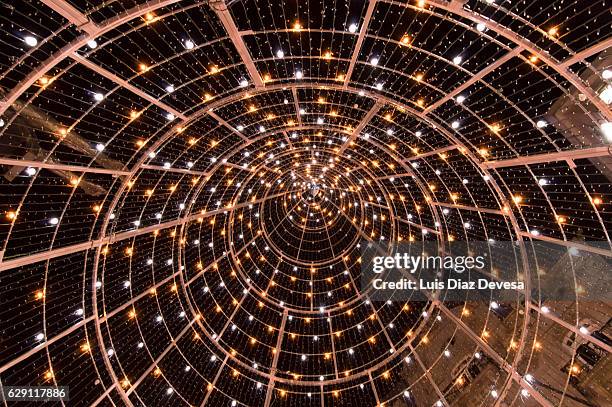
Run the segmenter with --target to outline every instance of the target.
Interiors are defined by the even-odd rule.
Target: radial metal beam
[[[368,5],[364,19],[360,27],[360,31],[356,41],[355,47],[352,54],[348,69],[345,75],[344,86],[348,86],[359,55],[362,45],[367,33],[369,24],[375,8],[377,0],[369,0]]]
[[[403,172],[405,173],[401,173],[390,175],[379,177],[374,178],[375,181],[382,180],[387,180],[396,179],[404,177],[410,177],[414,175],[414,173],[410,172]]]
[[[330,335],[331,351],[334,369],[335,380],[339,378],[338,369],[338,365],[337,361],[335,344],[334,335],[332,324],[330,316],[332,314],[328,313],[328,318],[327,318]]]
[[[213,171],[201,171],[172,167],[168,167],[146,164],[142,164],[138,169],[143,169],[175,173],[179,173],[188,175],[203,176],[205,177],[210,176],[215,172]],[[233,168],[238,169],[244,171],[252,172],[255,170],[252,168],[246,168],[240,165],[234,163],[226,162],[221,165],[227,168]]]
[[[0,374],[54,343],[69,335],[90,322],[95,321],[95,314],[82,320],[67,328],[53,337],[46,340],[35,347],[13,359],[0,367]],[[180,269],[170,275],[152,285],[142,290],[140,294],[132,297],[127,301],[108,312],[104,312],[104,314],[98,318],[98,323],[104,323],[113,317],[143,298],[150,295],[151,290],[156,290],[179,276],[182,272]],[[189,281],[185,282],[185,286],[190,286],[195,280],[208,271],[226,255],[222,255],[216,258],[205,267],[192,277]],[[256,238],[255,236],[236,253],[239,254],[248,247]]]
[[[250,140],[245,135],[232,126],[225,120],[212,111],[209,111],[208,114],[220,124],[227,128],[228,129],[233,133],[237,135],[244,140],[246,141]]]
[[[489,356],[496,362],[498,366],[508,373],[515,382],[522,388],[527,390],[534,399],[543,406],[548,407],[553,407],[551,403],[540,393],[535,389],[502,357],[486,342],[471,329],[439,300],[433,300],[434,304],[450,319],[454,322],[459,329],[471,339]]]
[[[432,386],[436,393],[440,401],[447,405],[449,405],[444,395],[439,388],[434,379],[430,371],[434,366],[427,367],[422,360],[416,350],[413,346],[411,341],[408,341],[410,351],[411,351],[412,355]]]
[[[107,388],[106,388],[105,392],[98,397],[90,406],[91,407],[95,407],[101,403],[103,401],[105,401],[109,394],[114,390],[118,383],[114,382]],[[110,402],[112,406],[112,402],[109,399],[109,404]]]
[[[47,59],[35,68],[31,70],[29,74],[7,93],[0,103],[0,116],[10,106],[31,86],[42,76],[52,68],[64,60],[80,48],[86,45],[88,41],[113,29],[133,19],[141,16],[158,8],[164,7],[178,2],[180,0],[150,0],[145,3],[137,5],[120,14],[108,19],[99,25],[97,30],[83,35],[77,38],[53,54]]]
[[[565,246],[565,247],[578,249],[578,250],[596,254],[608,257],[612,257],[612,250],[593,246],[578,242],[571,241],[567,241],[528,232],[523,231],[518,234],[524,237],[556,244],[560,246]],[[608,243],[606,242],[600,242],[603,243]]]
[[[459,148],[459,146],[455,145],[449,145],[451,146],[442,147],[434,150],[419,154],[416,155],[408,158],[403,161],[408,162],[420,159],[434,155],[436,155],[449,151],[454,150]]]
[[[276,352],[274,355],[270,369],[273,378],[269,380],[266,392],[266,395],[264,403],[264,407],[269,407],[271,402],[274,385],[275,381],[274,380],[275,373],[277,366],[283,339],[286,322],[288,318],[288,313],[287,309],[283,310],[282,319],[278,332],[278,336],[276,346]]]
[[[398,216],[399,217],[395,217],[396,220],[403,223],[408,224],[415,227],[428,232],[436,234],[440,234],[440,232],[436,230],[423,225],[421,225],[406,219],[404,219]]]
[[[612,47],[612,37],[610,37],[603,41],[596,43],[585,49],[566,59],[560,63],[560,66],[564,68],[568,68],[573,65],[584,60],[589,57],[605,50]]]
[[[84,66],[128,90],[138,96],[157,106],[178,118],[186,121],[186,116],[180,112],[162,102],[157,98],[146,93],[130,83],[114,74],[75,52],[75,53],[70,54],[70,57]]]
[[[93,35],[99,31],[99,27],[86,16],[65,0],[42,0],[43,3],[65,18],[73,24],[80,30],[85,32],[90,35]]]
[[[293,87],[292,88],[292,94],[295,108],[297,117],[298,125],[301,126],[302,124],[302,119],[300,111],[299,99],[298,97],[297,88]]]
[[[428,106],[422,111],[425,115],[436,109],[462,92],[474,84],[482,80],[487,75],[494,71],[513,58],[520,54],[521,50],[521,47],[517,47],[492,63],[488,65],[480,71],[472,76],[465,82],[451,91],[447,93],[440,99]]]
[[[219,379],[220,378],[225,366],[227,365],[227,362],[230,356],[229,352],[224,359],[213,380],[210,384],[210,387],[207,386],[207,392],[200,406],[201,407],[202,407],[206,406],[209,398],[216,385],[216,384]]]
[[[584,339],[603,349],[608,353],[612,353],[612,346],[605,343],[599,339],[594,337],[590,334],[581,332],[579,328],[570,324],[562,319],[553,314],[549,311],[545,312],[539,307],[531,302],[529,305],[531,309],[538,312],[541,316],[550,320],[554,322]]]
[[[575,74],[565,67],[537,45],[501,24],[478,14],[471,10],[463,8],[453,8],[446,0],[427,0],[428,4],[440,9],[452,12],[462,17],[473,21],[479,23],[485,24],[487,28],[513,42],[526,51],[537,56],[544,63],[560,74],[581,93],[586,95],[591,104],[595,106],[606,120],[612,121],[612,112],[603,100]],[[379,1],[391,2],[394,0],[380,0]],[[404,4],[406,8],[410,4]]]
[[[380,101],[376,101],[376,102],[363,118],[340,148],[337,155],[342,155],[345,150],[356,140],[359,135],[364,129],[376,114],[379,112],[383,105]]]
[[[130,171],[115,170],[104,168],[88,167],[63,164],[52,162],[47,162],[28,160],[5,158],[0,158],[0,165],[5,165],[26,167],[50,169],[68,171],[86,173],[93,173],[106,174],[116,176],[125,176],[130,175]]]
[[[264,86],[264,83],[237,27],[225,0],[216,0],[210,2],[211,8],[215,11],[226,31],[228,35],[231,39],[248,71],[256,88],[260,88]]]
[[[91,316],[78,322],[53,337],[48,339],[24,353],[18,356],[1,366],[0,367],[0,375],[4,372],[35,354],[41,350],[58,341],[74,332],[88,323],[94,320],[95,316]]]
[[[136,388],[154,369],[160,362],[172,349],[183,336],[190,330],[197,319],[193,318],[181,331],[177,336],[172,338],[170,343],[164,350],[153,362],[140,376],[134,383],[130,385],[129,389],[126,390],[126,394],[129,395],[136,390]]]
[[[467,210],[471,211],[475,211],[483,213],[489,213],[504,216],[508,214],[500,210],[494,209],[469,206],[464,205],[439,202],[432,201],[431,203],[434,205],[449,208]]]
[[[203,213],[195,213],[186,217],[129,231],[123,232],[102,238],[60,248],[48,250],[8,260],[0,261],[0,272],[55,258],[88,250],[117,242],[123,240],[154,232],[159,230],[177,226],[200,219],[216,215],[228,211],[261,203],[267,200],[283,196],[294,191],[287,191],[287,192],[271,195],[263,198],[234,205],[230,207],[225,207]]]
[[[558,161],[566,161],[571,167],[575,167],[573,160],[608,156],[612,156],[612,151],[610,146],[597,147],[562,151],[558,152],[530,155],[511,159],[493,161],[486,161],[482,164],[489,169],[493,169],[525,165],[540,164]]]

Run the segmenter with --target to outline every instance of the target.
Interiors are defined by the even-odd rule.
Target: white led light
[[[174,391],[173,388],[167,388],[166,393],[167,395],[171,395]]]
[[[265,131],[265,127],[263,126],[259,126],[259,131],[260,133],[264,133]]]
[[[98,46],[97,41],[92,39],[87,42],[87,46],[91,49],[95,49]]]
[[[155,152],[151,152],[148,154],[149,158],[155,158],[156,154]]]
[[[453,121],[451,124],[451,126],[453,129],[457,129],[460,125],[461,124],[457,121]]]
[[[377,83],[375,86],[376,89],[380,91],[381,90],[383,89],[383,83]]]
[[[465,101],[465,97],[462,95],[458,95],[456,99],[457,103],[461,104],[462,103]]]
[[[536,126],[539,128],[544,128],[549,124],[546,121],[542,120],[538,120],[536,123]]]
[[[453,62],[455,65],[459,65],[462,61],[462,57],[461,56],[457,56],[453,58]]]
[[[171,121],[175,119],[175,115],[171,113],[167,113],[166,116],[167,120]]]
[[[189,50],[193,49],[195,45],[193,41],[189,40],[185,40],[184,43],[184,47]]]
[[[607,142],[608,142],[612,143],[612,122],[605,122],[600,125],[600,128]]]
[[[241,88],[242,87],[246,87],[250,84],[249,83],[246,79],[242,79],[239,84]]]
[[[175,89],[173,85],[168,85],[168,87],[167,85],[165,89],[166,91],[166,92],[170,93],[174,92]]]
[[[542,186],[546,185],[548,184],[548,180],[544,178],[540,178],[538,181],[538,184]]]
[[[279,49],[276,53],[277,58],[283,58],[284,56],[285,55],[283,50]]]
[[[480,32],[484,32],[486,29],[486,25],[483,23],[478,23],[476,27],[476,29]]]
[[[28,176],[32,176],[36,174],[37,170],[36,169],[32,167],[28,167],[25,172]]]
[[[94,99],[97,101],[102,101],[104,99],[104,95],[101,93],[95,93],[94,95]]]
[[[242,131],[244,130],[244,126],[242,125],[238,125],[237,128],[238,131]]]
[[[602,75],[603,79],[607,80],[612,79],[612,70],[606,69],[603,72],[602,70]]]
[[[59,223],[59,219],[56,217],[54,217],[49,219],[49,224],[53,225],[57,225]]]
[[[23,40],[28,46],[33,47],[37,45],[38,44],[38,40],[35,37],[31,36],[25,36]]]
[[[379,62],[379,59],[376,57],[374,57],[370,59],[370,64],[374,66],[377,66]]]
[[[356,33],[358,29],[358,28],[357,24],[353,23],[349,25],[348,29],[350,33]]]
[[[297,79],[301,79],[303,78],[303,74],[302,71],[299,70],[295,72],[295,78]]]
[[[96,150],[100,152],[102,152],[105,148],[104,144],[100,143],[96,144]]]
[[[36,340],[38,341],[42,341],[44,338],[44,334],[42,333],[38,333],[35,337]]]

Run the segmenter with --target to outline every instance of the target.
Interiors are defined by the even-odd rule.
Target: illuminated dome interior
[[[0,386],[68,385],[71,399],[56,405],[143,406],[409,406],[586,405],[605,405],[610,394],[588,383],[610,378],[610,301],[580,301],[590,284],[573,277],[573,301],[554,302],[538,294],[539,279],[555,278],[550,270],[527,270],[520,277],[532,284],[512,302],[479,304],[466,301],[372,301],[361,285],[361,250],[368,242],[513,241],[524,248],[533,240],[580,248],[609,266],[612,188],[611,38],[609,1],[601,0],[409,0],[218,1],[129,0],[16,0],[0,5],[1,72],[0,183]]]

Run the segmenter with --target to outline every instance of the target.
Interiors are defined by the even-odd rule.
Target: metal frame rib
[[[372,119],[380,110],[384,105],[381,101],[377,101],[374,105],[367,113],[360,122],[355,128],[352,133],[343,144],[339,149],[338,154],[342,155],[345,150],[356,140],[359,135],[364,129]]]
[[[346,87],[350,82],[351,77],[357,61],[357,59],[368,30],[369,24],[378,0],[369,0],[368,5],[364,19],[360,27],[359,35],[358,35],[354,49],[350,61],[349,66],[345,75],[344,86]]]
[[[211,7],[216,13],[238,52],[256,88],[260,88],[264,86],[264,83],[249,52],[228,8],[225,0],[211,1]]]

